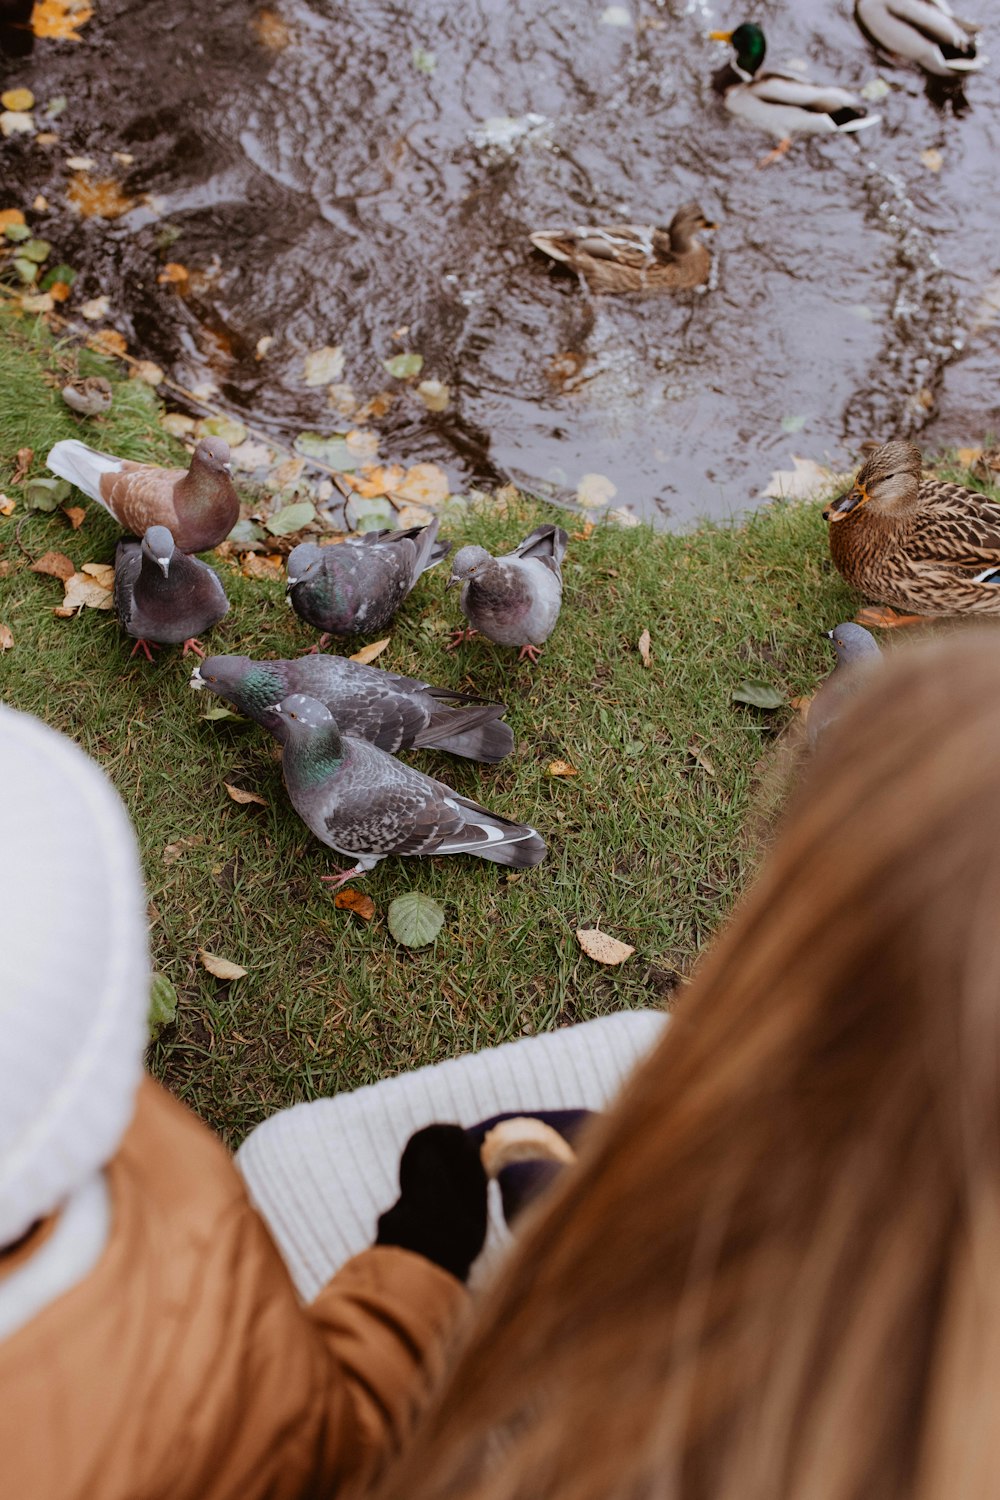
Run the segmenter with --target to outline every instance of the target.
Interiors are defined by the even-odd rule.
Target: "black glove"
[[[400,1163],[400,1199],[378,1219],[377,1245],[401,1247],[420,1254],[463,1281],[484,1244],[487,1226],[487,1181],[477,1145],[459,1125],[433,1124],[415,1133],[406,1145]]]

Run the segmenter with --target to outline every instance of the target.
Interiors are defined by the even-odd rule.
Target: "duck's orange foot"
[[[479,633],[472,627],[458,629],[453,632],[452,639],[445,646],[446,651],[453,651],[460,645],[470,640]]]
[[[869,606],[859,610],[854,618],[855,622],[868,628],[889,629],[925,623],[928,617],[917,614],[903,614],[888,606]]]
[[[519,661],[527,660],[536,665],[542,652],[542,647],[530,644],[525,644],[520,650],[518,658]]]
[[[205,659],[207,653],[197,638],[187,638],[183,643],[182,658],[186,656],[189,651],[201,659]]]
[[[149,641],[140,638],[137,639],[129,658],[130,660],[141,650],[145,655],[148,662],[153,665],[154,659],[151,653],[151,649],[159,649],[159,643]]]
[[[769,153],[756,163],[757,168],[761,169],[778,162],[786,155],[792,144],[792,137],[786,137]]]

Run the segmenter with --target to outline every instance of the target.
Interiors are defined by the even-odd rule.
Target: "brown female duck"
[[[921,615],[1000,614],[1000,508],[976,492],[922,473],[920,452],[911,442],[893,441],[878,448],[861,468],[852,488],[823,511],[829,522],[829,542],[834,563],[847,581],[872,599]],[[882,618],[881,624],[903,623],[897,619]]]
[[[715,229],[698,204],[691,201],[677,210],[667,229],[627,224],[540,231],[530,234],[532,244],[548,256],[574,268],[594,292],[620,293],[678,291],[698,287],[708,280],[711,263],[709,251],[696,237],[698,231]]]

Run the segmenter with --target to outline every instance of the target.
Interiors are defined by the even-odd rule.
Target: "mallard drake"
[[[984,60],[976,56],[976,25],[955,16],[946,0],[855,0],[855,17],[860,28],[871,41],[895,57],[915,63],[929,73],[943,77],[955,77],[979,70]]]
[[[709,39],[730,43],[735,51],[735,63],[730,63],[713,77],[713,88],[722,95],[726,108],[745,121],[779,138],[776,156],[787,150],[795,134],[855,133],[879,123],[881,116],[870,114],[856,96],[837,86],[817,84],[781,70],[760,71],[766,52],[766,42],[762,29],[754,23],[744,23],[731,32],[713,31]]]
[[[696,237],[698,231],[715,229],[696,202],[680,206],[667,228],[626,224],[537,231],[530,235],[532,244],[544,254],[577,270],[593,291],[615,293],[673,291],[693,288],[707,282],[711,264],[709,251]]]
[[[979,613],[1000,615],[1000,508],[981,494],[923,473],[920,451],[910,442],[892,441],[878,448],[862,466],[851,489],[822,512],[829,523],[829,544],[834,563],[846,580],[866,595],[898,609],[934,616]],[[891,618],[878,623],[899,623]]]

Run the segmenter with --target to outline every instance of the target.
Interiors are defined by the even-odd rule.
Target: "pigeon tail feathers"
[[[100,485],[102,476],[109,473],[120,473],[123,464],[122,460],[94,449],[76,439],[58,441],[48,453],[46,461],[47,467],[60,477],[69,481],[113,515],[114,513],[102,498]]]
[[[462,757],[495,764],[505,758],[513,749],[514,737],[510,727],[501,717],[505,710],[502,705],[486,704],[459,710],[448,711],[437,716],[414,739],[414,748],[437,748]]]

